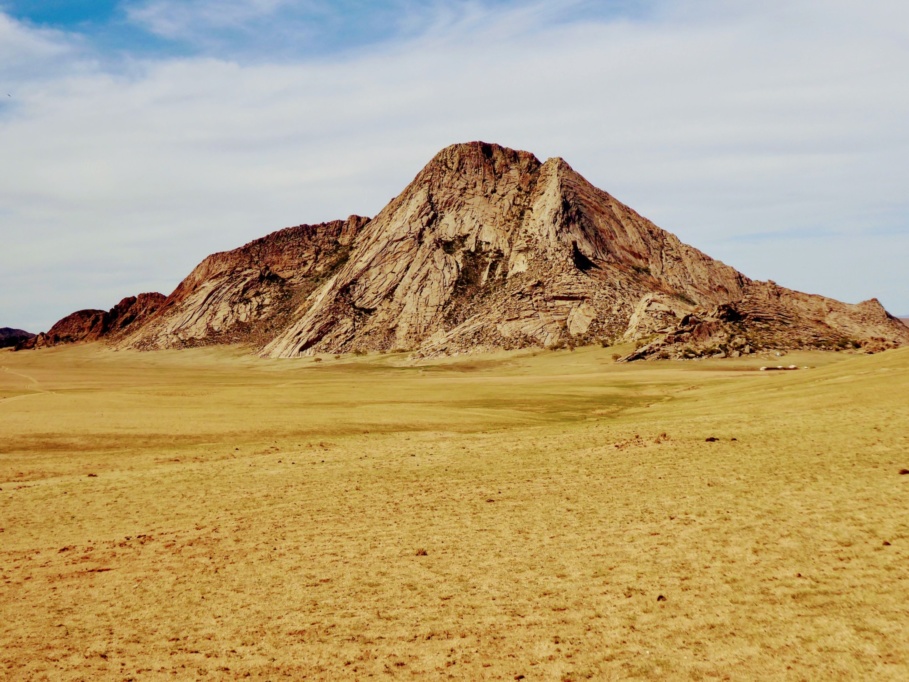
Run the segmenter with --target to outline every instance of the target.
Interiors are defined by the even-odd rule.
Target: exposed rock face
[[[25,342],[35,337],[35,334],[19,329],[4,327],[0,329],[0,348],[12,347]]]
[[[266,347],[265,354],[278,357],[329,351],[416,349],[425,355],[559,343],[571,338],[580,342],[623,334],[637,301],[653,291],[682,303],[714,305],[741,298],[747,278],[690,247],[587,182],[559,158],[541,164],[533,155],[479,142],[452,146],[440,152],[415,180],[370,223],[358,240],[348,262],[315,296],[293,325]]]
[[[135,297],[129,297],[122,300],[109,311],[105,315],[102,325],[100,337],[118,337],[141,325],[159,310],[165,300],[165,296],[160,293],[142,293]]]
[[[838,350],[853,348],[876,352],[909,343],[909,328],[903,326],[875,299],[856,304],[847,304],[824,297],[793,291],[779,286],[772,282],[750,282],[742,299],[707,310],[699,308],[656,334],[657,338],[637,349],[624,359],[740,356],[763,350],[821,349]]]
[[[542,163],[531,154],[477,142],[446,147],[372,220],[354,216],[345,221],[290,228],[204,260],[171,294],[159,311],[115,338],[118,346],[148,349],[239,342],[250,344],[272,358],[366,350],[411,350],[422,356],[609,340],[637,341],[639,349],[628,358],[751,353],[761,349],[809,347],[883,347],[909,343],[909,329],[887,314],[876,301],[850,305],[753,280],[685,244],[585,180],[559,158]]]
[[[232,251],[213,254],[202,261],[165,301],[159,312],[137,331],[121,339],[117,345],[145,349],[186,347],[216,343],[249,343],[260,347],[291,323],[291,314],[306,306],[307,296],[346,261],[352,241],[369,219],[352,215],[348,220],[316,225],[302,225],[278,231]]]
[[[27,348],[39,348],[90,340],[97,340],[101,335],[105,311],[89,309],[74,312],[55,323],[48,332],[39,333],[32,342],[23,346]]]
[[[656,293],[645,294],[635,307],[623,336],[623,341],[636,341],[652,337],[657,334],[676,325],[684,318],[696,309],[693,304]]]
[[[143,293],[138,296],[124,298],[109,311],[88,309],[75,312],[63,318],[53,325],[51,329],[17,345],[17,349],[39,348],[65,344],[92,341],[107,338],[115,338],[142,324],[161,306],[165,299],[164,295],[159,293]]]

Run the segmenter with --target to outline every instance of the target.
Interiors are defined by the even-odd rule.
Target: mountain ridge
[[[346,221],[338,220],[316,225],[300,225],[279,230],[231,251],[215,253],[205,258],[176,288],[141,328],[137,328],[117,342],[118,346],[150,350],[166,348],[182,348],[213,343],[246,343],[262,345],[262,339],[286,324],[286,319],[316,286],[346,260],[351,241],[370,219],[351,215]]]
[[[126,334],[130,329],[140,326],[157,311],[165,299],[165,295],[155,292],[150,292],[124,298],[108,311],[93,309],[87,309],[76,311],[58,321],[46,332],[42,332],[16,345],[17,350],[49,347],[66,344],[116,339]]]
[[[909,330],[874,300],[851,305],[756,280],[684,243],[582,177],[558,156],[542,162],[530,153],[483,142],[469,142],[445,147],[372,219],[352,215],[349,219],[283,229],[233,250],[209,255],[152,311],[130,327],[104,338],[115,347],[149,350],[221,343],[244,343],[266,357],[294,357],[322,353],[409,351],[421,357],[495,350],[594,343],[635,342],[636,348],[626,359],[738,355],[795,348],[858,348],[874,351],[909,343]]]

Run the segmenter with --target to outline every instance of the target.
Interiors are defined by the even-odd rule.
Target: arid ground
[[[609,349],[507,354],[413,365],[397,355],[265,361],[238,349],[116,353],[93,345],[0,355],[0,678],[17,680],[298,679],[424,678],[557,680],[616,679],[909,680],[909,474],[909,375],[909,348],[875,355],[791,354],[778,362],[809,367],[791,372],[757,372],[764,359],[616,365]]]

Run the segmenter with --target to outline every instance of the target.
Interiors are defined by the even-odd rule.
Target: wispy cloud
[[[205,34],[213,29],[242,29],[252,21],[257,21],[271,17],[281,9],[292,4],[291,0],[220,0],[216,2],[209,0],[144,0],[126,6],[126,14],[129,19],[155,34],[170,39],[191,39]]]
[[[22,82],[30,78],[43,76],[66,69],[66,61],[72,57],[80,42],[78,38],[57,30],[32,28],[27,27],[0,12],[0,78],[6,84]]]
[[[883,0],[870,9],[851,3],[771,0],[758,8],[702,1],[635,3],[401,2],[383,4],[380,36],[369,36],[364,16],[334,11],[367,3],[251,3],[191,3],[168,19],[162,3],[131,5],[135,22],[198,47],[197,57],[97,53],[80,36],[36,30],[0,14],[0,74],[17,88],[16,105],[0,109],[0,232],[0,323],[37,330],[77,307],[108,307],[122,296],[150,287],[167,292],[202,257],[290,224],[378,211],[439,148],[456,141],[484,139],[567,159],[582,174],[679,236],[750,274],[852,300],[876,295],[897,310],[909,310],[909,293],[882,275],[906,268],[909,170],[909,90],[902,86],[909,68],[909,5]],[[284,42],[305,19],[313,31],[337,36],[346,24],[352,34],[324,53],[267,48],[268,36]],[[83,284],[77,272],[101,254],[107,284]],[[789,241],[785,259],[754,234],[804,235]],[[52,297],[20,284],[36,277],[59,293]],[[844,260],[855,276],[842,277]]]

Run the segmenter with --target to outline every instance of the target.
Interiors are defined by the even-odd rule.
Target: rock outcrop
[[[298,320],[266,347],[264,354],[281,358],[316,352],[409,349],[427,355],[557,344],[570,340],[580,343],[623,335],[638,300],[654,291],[683,305],[716,305],[740,298],[748,280],[731,268],[686,245],[583,179],[560,158],[541,163],[531,154],[482,143],[455,145],[440,152],[403,192],[366,226],[347,262],[298,314]]]
[[[316,225],[302,225],[281,230],[232,251],[213,254],[202,261],[178,286],[160,307],[158,314],[150,318],[141,328],[119,340],[117,346],[143,349],[179,348],[220,343],[248,343],[260,348],[293,322],[293,313],[306,309],[309,294],[327,280],[346,262],[353,240],[368,221],[366,217],[352,216],[346,220]]]
[[[159,309],[166,297],[159,293],[144,293],[137,296],[124,298],[109,311],[89,309],[77,311],[61,319],[48,330],[16,345],[17,350],[48,347],[65,344],[94,341],[104,339],[115,339],[126,333],[132,328],[140,326]]]
[[[270,357],[365,351],[408,350],[420,356],[595,342],[632,341],[639,347],[628,359],[750,353],[765,349],[861,347],[870,350],[909,343],[909,330],[874,301],[851,305],[753,280],[687,245],[581,177],[561,158],[541,162],[529,153],[475,141],[444,148],[374,219],[360,218],[287,228],[235,250],[206,257],[153,314],[112,338],[119,347],[152,349],[241,342]],[[88,311],[83,326],[96,324]]]
[[[35,334],[19,329],[4,327],[0,329],[0,348],[12,347],[25,342],[35,337]]]
[[[742,299],[710,309],[698,308],[656,333],[624,359],[718,357],[736,357],[762,351],[809,349],[843,350],[854,349],[876,352],[909,343],[909,328],[901,328],[898,320],[889,314],[875,298],[858,304],[847,304],[824,297],[793,291],[779,286],[772,282],[750,282]]]

